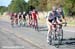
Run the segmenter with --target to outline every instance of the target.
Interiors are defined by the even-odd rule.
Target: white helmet
[[[25,14],[25,12],[22,13]]]

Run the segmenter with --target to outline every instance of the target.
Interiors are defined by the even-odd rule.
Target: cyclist
[[[54,8],[53,6],[52,11],[49,11],[47,19],[47,23],[48,29],[47,37],[47,41],[49,44],[49,40],[50,32],[52,29],[51,27],[53,26],[52,23],[57,22],[55,23],[62,24],[59,22],[62,22],[61,16],[62,14],[61,15],[59,11],[55,6]],[[62,17],[64,18],[64,14]],[[53,27],[54,30],[56,28]]]
[[[19,22],[20,26],[21,26],[22,14],[23,13],[19,12],[18,15]]]
[[[57,11],[57,12],[59,15],[57,21],[58,23],[62,23],[62,17],[64,20],[66,24],[66,21],[63,10],[62,6],[59,6],[56,11]]]
[[[32,15],[31,14],[32,10],[30,10],[29,12],[28,10],[28,15],[29,25],[31,28],[32,22]]]
[[[26,13],[24,11],[22,15],[23,15],[23,23],[25,27],[26,19]]]
[[[13,27],[14,21],[14,13],[10,13],[11,24]]]
[[[48,31],[47,36],[47,40],[48,44],[50,41],[49,40],[51,39],[49,39],[51,28],[52,24],[53,20],[54,22],[56,18],[55,17],[55,13],[53,12],[56,12],[56,7],[53,7],[51,11],[48,12],[47,21]]]
[[[38,25],[38,20],[37,22],[38,14],[37,12],[34,8],[32,11],[32,19],[33,27],[35,27],[35,30]]]
[[[15,24],[18,25],[18,18],[17,13],[14,13],[15,20]]]

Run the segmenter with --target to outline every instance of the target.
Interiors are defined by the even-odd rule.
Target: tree
[[[8,11],[11,12],[22,12],[27,10],[27,3],[23,0],[12,0],[10,5],[8,7]]]
[[[75,13],[75,2],[74,4],[75,0],[64,0],[64,7],[67,14],[70,14],[70,12],[72,16],[72,13]]]
[[[0,13],[3,14],[3,12],[7,11],[7,7],[3,6],[0,6]]]
[[[28,3],[29,6],[32,6],[38,9],[39,9],[39,2],[41,1],[37,0],[29,0]]]
[[[47,10],[47,0],[40,0],[40,5],[39,3],[40,10],[45,11]]]

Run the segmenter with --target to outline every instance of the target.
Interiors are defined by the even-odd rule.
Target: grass
[[[75,26],[75,17],[67,17],[67,20],[68,26]]]

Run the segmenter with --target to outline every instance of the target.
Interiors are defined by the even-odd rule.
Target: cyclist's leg
[[[59,33],[58,31],[59,36],[58,34],[59,40],[58,38],[59,42],[58,44],[61,44],[63,39],[63,34],[62,23],[62,19],[60,17],[57,22],[59,25]]]
[[[60,23],[61,22],[60,24],[59,22],[60,28],[59,26],[60,32],[61,37],[62,35],[61,40],[63,40],[63,34],[62,23],[61,25],[62,21],[62,19],[59,19]]]
[[[30,15],[29,16],[29,24],[30,28],[32,24],[32,19]]]
[[[14,18],[14,22],[16,26],[17,23],[17,18]]]
[[[14,27],[15,22],[15,18],[13,17],[11,21],[11,25]]]
[[[21,16],[21,26],[23,26],[23,18]]]
[[[57,22],[56,17],[53,22],[54,23],[56,24],[53,25],[54,35],[54,40],[58,39],[57,38]]]
[[[48,30],[47,37],[47,42],[51,42],[49,40],[51,39],[49,38],[51,34],[51,26],[52,26],[51,22],[47,21]]]
[[[33,22],[33,26],[36,30],[36,20],[34,18]]]
[[[12,26],[12,22],[13,18],[12,17],[10,18],[11,24]]]
[[[35,28],[35,19],[33,17],[32,22],[32,27]]]
[[[22,20],[24,21],[24,27],[26,24],[26,19]]]
[[[36,18],[36,26],[38,30],[38,20]]]
[[[57,18],[56,23],[57,21],[57,25],[58,23],[60,27],[58,28],[61,29],[62,29],[62,19],[61,18]]]
[[[26,18],[24,16],[23,18],[23,23],[24,27],[26,23]]]
[[[12,18],[11,20],[11,24],[13,27],[14,23],[14,20]]]
[[[19,24],[21,27],[21,17],[19,20]]]
[[[35,29],[39,30],[38,29],[38,23],[36,18],[34,21]]]
[[[30,24],[32,28],[34,24],[34,18],[31,17]]]
[[[28,24],[30,27],[30,18],[28,18]]]
[[[16,25],[18,25],[18,19],[17,17],[15,21]]]

